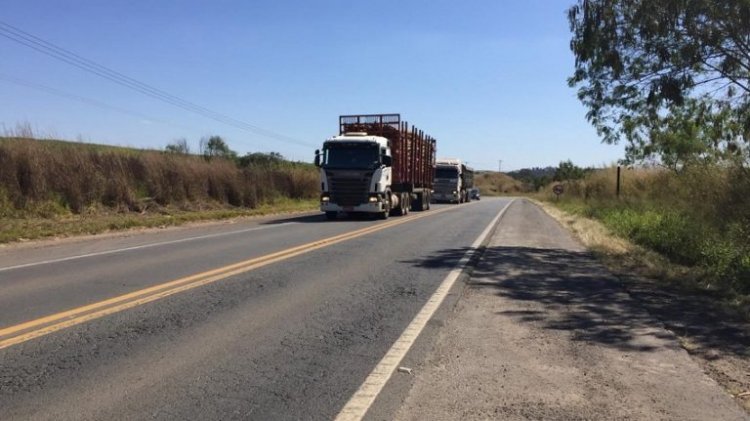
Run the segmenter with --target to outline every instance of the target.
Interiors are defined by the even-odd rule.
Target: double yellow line
[[[407,217],[403,217],[380,224],[319,240],[273,253],[163,283],[150,287],[26,322],[0,329],[0,350],[73,326],[167,297],[174,294],[216,282],[220,280],[325,247],[418,219],[444,212],[453,208],[445,208],[439,210]]]

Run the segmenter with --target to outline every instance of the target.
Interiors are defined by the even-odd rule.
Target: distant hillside
[[[481,171],[476,174],[474,182],[475,187],[479,188],[482,195],[493,196],[507,194],[513,194],[525,192],[529,190],[525,184],[503,173],[488,171]]]
[[[527,189],[535,191],[551,182],[557,170],[556,167],[549,166],[547,167],[540,167],[526,168],[506,173],[513,178],[527,185]]]

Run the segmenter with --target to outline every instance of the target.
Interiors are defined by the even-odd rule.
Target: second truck
[[[433,199],[437,202],[463,203],[471,201],[470,191],[473,187],[473,170],[467,166],[460,159],[448,158],[442,158],[437,160],[435,174]]]
[[[436,140],[401,119],[400,114],[367,114],[363,115],[345,115],[339,117],[339,135],[325,140],[322,150],[316,151],[315,164],[320,168],[321,184],[321,209],[328,219],[335,219],[340,212],[372,214],[384,219],[391,215],[403,215],[411,211],[429,210],[434,177]]]

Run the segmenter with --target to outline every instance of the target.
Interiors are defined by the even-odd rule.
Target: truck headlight
[[[452,194],[455,195],[457,194],[457,191],[453,191]]]
[[[328,196],[322,196],[321,198],[321,202],[328,202],[330,201],[330,197]]]
[[[370,196],[369,198],[369,202],[372,203],[376,202],[378,201],[378,197],[376,196]]]

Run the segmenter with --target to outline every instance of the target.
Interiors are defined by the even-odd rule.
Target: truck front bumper
[[[383,202],[371,202],[353,206],[341,206],[337,204],[329,202],[322,202],[320,208],[321,212],[350,212],[373,213],[380,213],[384,211],[385,207]]]
[[[459,201],[459,197],[457,193],[446,193],[434,192],[432,195],[432,199],[433,201],[442,202],[455,202]]]

